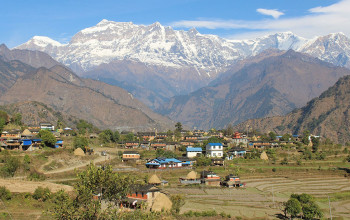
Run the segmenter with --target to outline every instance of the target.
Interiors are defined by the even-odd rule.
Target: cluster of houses
[[[156,174],[153,174],[145,185],[137,185],[130,187],[132,188],[131,192],[127,194],[127,198],[123,201],[121,206],[134,209],[137,208],[146,209],[154,211],[168,211],[172,208],[172,203],[168,196],[166,192],[162,192],[160,186],[165,186],[169,183],[164,180],[160,180]],[[235,175],[231,174],[228,175],[223,179],[212,171],[205,171],[200,172],[200,177],[199,178],[197,172],[193,171],[189,172],[186,177],[180,178],[180,183],[184,185],[199,184],[203,184],[207,186],[214,186],[219,187],[219,186],[232,188],[236,188],[245,186],[245,184],[241,182],[239,177]]]
[[[58,135],[53,127],[55,126],[50,123],[40,123],[40,125],[39,126],[35,126],[29,127],[23,131],[17,129],[7,130],[2,131],[0,138],[0,147],[4,148],[5,149],[12,149],[10,150],[16,149],[26,151],[32,151],[40,148],[41,146],[42,141],[39,137],[38,139],[37,136],[40,130],[47,130],[53,132],[53,134],[57,137],[55,138],[59,137],[59,133]],[[55,148],[58,148],[63,146],[63,141],[61,140],[57,140],[55,144]]]
[[[223,179],[214,172],[213,171],[209,171],[203,170],[200,174],[200,178],[196,177],[198,176],[196,172],[195,171],[191,171],[191,172],[186,175],[188,176],[179,179],[181,184],[187,185],[194,184],[202,184],[210,186],[217,186],[230,187],[228,188],[235,187],[240,187],[244,186],[243,182],[242,184],[239,177],[235,175],[231,174],[228,175]]]

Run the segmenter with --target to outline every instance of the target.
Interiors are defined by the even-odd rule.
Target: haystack
[[[22,132],[22,136],[27,136],[25,137],[32,136],[33,136],[31,132],[27,129],[26,129]]]
[[[264,160],[268,160],[269,159],[265,151],[263,151],[260,156],[260,159]]]
[[[74,150],[74,155],[79,156],[84,156],[85,155],[84,151],[80,148],[76,148],[78,149]]]
[[[166,211],[170,211],[172,207],[172,203],[170,199],[163,193],[159,193],[154,200],[152,205],[151,208],[152,211],[157,211],[159,212],[163,210]]]
[[[159,178],[158,178],[156,174],[152,175],[148,182],[150,184],[157,185],[161,184],[161,182]]]
[[[193,180],[197,179],[197,173],[194,171],[192,171],[188,173],[186,177],[187,180]]]
[[[252,137],[252,141],[257,141],[258,140],[256,136],[255,135]]]

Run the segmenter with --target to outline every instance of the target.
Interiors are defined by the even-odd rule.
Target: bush
[[[44,201],[45,201],[50,198],[51,198],[51,193],[50,189],[46,187],[46,188],[41,187],[39,186],[35,191],[33,195],[33,198],[37,200]]]
[[[41,173],[36,170],[32,170],[28,176],[27,177],[28,180],[33,181],[42,181],[46,179],[46,176],[42,173]]]
[[[1,186],[0,189],[0,199],[5,200],[10,200],[12,196],[10,191],[4,186]]]
[[[272,172],[276,172],[278,170],[276,168],[272,168]]]
[[[3,159],[4,165],[1,169],[2,176],[7,177],[13,177],[15,173],[20,165],[20,161],[15,157],[11,156],[6,150],[6,152]]]
[[[281,165],[288,165],[288,159],[286,157],[281,161]]]

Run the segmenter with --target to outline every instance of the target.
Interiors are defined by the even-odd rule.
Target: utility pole
[[[331,220],[332,220],[332,214],[331,210],[330,199],[328,195],[329,206],[330,216]]]
[[[275,207],[274,194],[274,190],[272,185],[272,190],[273,204],[274,209]]]

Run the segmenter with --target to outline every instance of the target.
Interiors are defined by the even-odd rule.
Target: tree
[[[296,217],[302,210],[302,207],[300,203],[297,199],[293,198],[290,198],[285,205],[285,213],[286,213],[290,214],[292,218]]]
[[[314,199],[311,195],[304,193],[302,194],[292,194],[290,198],[293,199],[291,198],[297,199],[300,203],[301,205],[304,218],[308,219],[321,218],[323,217],[323,215],[322,211],[319,206],[315,203]]]
[[[178,121],[175,125],[176,130],[175,128],[176,131],[181,132],[183,129],[182,124],[179,122]]]
[[[2,132],[4,127],[6,124],[6,122],[4,118],[0,117],[0,132]]]
[[[11,120],[12,123],[16,125],[22,125],[21,119],[22,121],[22,115],[19,113],[15,113],[17,114],[14,114]]]
[[[283,135],[280,140],[282,141],[286,141],[287,142],[288,140],[289,142],[292,137],[291,135],[286,133],[286,134]]]
[[[62,191],[53,199],[54,205],[49,211],[52,213],[55,218],[60,219],[116,219],[116,214],[110,206],[104,211],[101,210],[101,200],[113,203],[118,207],[121,201],[126,198],[126,196],[130,191],[130,187],[135,184],[135,179],[127,175],[123,175],[119,173],[113,173],[111,166],[103,167],[96,167],[92,162],[86,170],[77,174],[78,180],[74,187],[76,193],[74,198],[70,198],[66,193]],[[93,200],[94,195],[99,195],[99,200]]]
[[[303,143],[306,145],[310,144],[309,143],[309,140],[310,132],[307,130],[306,129],[303,133],[302,142]]]
[[[92,124],[87,122],[88,121],[83,120],[79,120],[76,126],[79,132],[79,134],[84,135],[86,134],[86,132],[90,133],[94,131],[95,131],[99,130],[95,128]]]
[[[228,124],[225,130],[224,131],[224,135],[227,136],[233,135],[233,131],[234,132],[232,124]]]
[[[180,213],[180,209],[185,203],[184,197],[181,195],[173,195],[171,196],[172,206],[172,211],[174,214],[178,214]]]
[[[196,166],[207,166],[211,165],[211,159],[202,155],[198,157],[196,157]]]
[[[156,153],[156,157],[160,157],[171,158],[175,158],[176,156],[176,154],[171,151],[161,149],[157,149]]]
[[[120,141],[120,133],[117,131],[116,130],[113,134],[113,139],[111,140],[115,143]]]
[[[129,132],[131,133],[129,133],[125,136],[125,140],[128,141],[134,141],[135,137],[133,133]]]
[[[86,150],[87,145],[88,147],[88,140],[84,137],[80,136],[76,136],[75,138],[74,136],[73,145],[74,149],[80,148],[85,151],[83,152],[87,151]]]
[[[269,135],[268,133],[270,140],[271,141],[277,140],[276,139],[277,135],[275,134],[277,133],[275,133],[271,131],[270,133],[269,131]]]
[[[317,152],[318,150],[319,145],[320,143],[319,138],[314,137],[313,135],[311,138],[313,152]]]
[[[59,129],[63,129],[65,125],[64,124],[60,119],[58,119],[57,124],[57,128]]]
[[[42,140],[43,145],[49,147],[53,147],[55,145],[56,141],[57,141],[55,136],[49,131],[45,130],[40,130],[39,132],[39,136]]]
[[[112,142],[114,138],[114,133],[109,129],[102,131],[99,135],[100,142],[104,144],[106,144]]]

